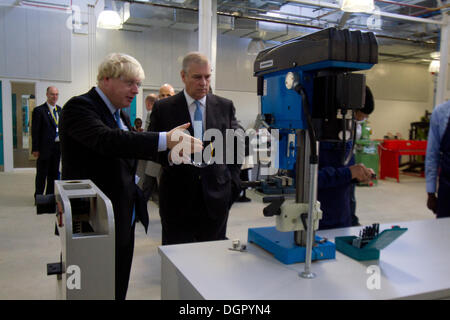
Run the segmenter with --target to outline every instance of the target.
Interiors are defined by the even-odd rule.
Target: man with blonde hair
[[[127,290],[133,255],[135,222],[138,217],[147,230],[148,224],[148,215],[146,203],[142,199],[142,193],[135,183],[136,159],[149,159],[156,156],[157,152],[173,148],[180,140],[175,141],[172,136],[181,134],[181,138],[192,143],[192,151],[202,149],[201,142],[181,133],[189,124],[182,125],[177,128],[158,133],[152,132],[133,132],[129,117],[122,109],[128,107],[138,93],[145,75],[140,63],[128,54],[114,53],[107,56],[100,65],[97,80],[98,85],[83,95],[74,97],[65,104],[61,117],[60,132],[62,156],[62,179],[91,179],[112,202],[115,220],[115,259],[115,299],[125,299]]]

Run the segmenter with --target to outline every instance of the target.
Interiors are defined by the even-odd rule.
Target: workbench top
[[[305,279],[298,276],[304,269],[304,263],[285,265],[277,260],[269,253],[254,244],[247,244],[247,252],[230,251],[232,240],[165,246],[158,247],[162,262],[162,299],[185,299],[256,300],[323,299],[397,299],[401,298],[432,299],[450,297],[450,251],[447,247],[450,243],[450,218],[445,218],[380,225],[380,232],[394,225],[409,228],[406,232],[381,252],[379,260],[358,262],[337,251],[335,259],[312,262],[312,270],[317,276],[313,279]],[[336,236],[358,235],[362,227],[354,227],[316,232],[319,236],[326,237],[333,242]],[[375,270],[379,270],[380,276],[377,281]],[[248,239],[241,239],[244,243]]]

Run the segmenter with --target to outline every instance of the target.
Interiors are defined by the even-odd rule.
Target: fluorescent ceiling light
[[[440,59],[440,53],[441,52],[438,51],[430,53],[431,58],[434,59]]]
[[[100,14],[97,21],[97,26],[98,28],[109,29],[120,29],[122,26],[122,20],[117,11],[114,10],[115,6],[114,2],[110,1],[110,6],[107,5],[107,1],[105,1],[105,8]],[[112,4],[112,9],[111,7]]]
[[[439,73],[440,65],[440,61],[438,60],[435,60],[431,61],[431,62],[429,66],[429,72],[433,74],[438,73]]]
[[[111,29],[120,29],[122,25],[121,19],[118,13],[112,10],[105,10],[100,13],[100,14],[98,18],[97,25],[98,28]]]
[[[340,0],[341,6],[341,10],[347,12],[372,12],[375,8],[374,4],[374,0]]]

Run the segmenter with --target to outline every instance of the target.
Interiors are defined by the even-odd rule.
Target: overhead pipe
[[[28,6],[40,8],[53,9],[65,11],[71,10],[72,8],[72,0],[70,2],[70,6],[63,5],[55,3],[43,2],[39,1],[28,0],[24,1],[20,1],[22,2],[20,4],[24,6]]]
[[[421,6],[413,4],[396,2],[395,1],[383,0],[375,0],[375,1],[383,3],[391,4],[405,7],[409,7],[419,9],[424,9],[422,10],[414,13],[408,16],[416,16],[420,17],[427,16],[432,16],[438,14],[440,10],[445,9],[450,7],[450,4],[443,5],[439,7],[429,7]],[[426,15],[429,13],[434,13],[430,15]]]
[[[317,26],[291,21],[279,20],[271,18],[264,18],[241,14],[239,15],[227,12],[222,12],[218,11],[217,15],[232,17],[236,19],[245,19],[264,22],[268,22],[300,27],[322,30],[324,27]],[[178,9],[190,11],[194,12],[198,12],[198,8],[191,8],[180,6],[170,5],[157,3],[153,3],[144,1],[130,0],[121,0],[119,1],[126,2],[155,6],[160,7],[164,7],[170,9]],[[434,45],[436,41],[427,41],[405,38],[383,35],[377,34],[376,37],[387,39],[399,41],[412,42],[418,44],[423,44]],[[304,2],[313,3],[317,4],[317,1],[302,0],[300,0],[295,2]],[[442,22],[431,20],[430,19],[429,23],[441,24]],[[339,6],[333,5],[331,3],[327,3],[334,8],[339,8]],[[413,19],[419,19],[418,17]],[[421,20],[427,20],[426,18]]]
[[[435,15],[441,13],[440,11],[444,9],[450,8],[450,4],[445,4],[447,5],[443,5],[443,6],[431,9],[429,9],[414,13],[412,16],[417,16],[421,17],[431,13],[431,15]]]
[[[429,9],[433,9],[435,8],[430,8],[428,7],[411,4],[402,2],[398,2],[385,0],[376,0],[374,1],[384,3],[391,4],[399,6],[409,7],[419,9],[423,9],[427,10]]]
[[[377,11],[377,15],[394,19],[399,20],[405,20],[414,22],[423,23],[442,25],[444,24],[442,21],[438,20],[427,19],[410,16],[401,14],[391,13],[392,12]],[[337,4],[325,2],[318,0],[290,0],[289,2],[295,3],[312,6],[321,8],[336,9],[340,9],[340,6]]]

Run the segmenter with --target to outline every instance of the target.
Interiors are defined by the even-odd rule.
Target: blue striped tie
[[[202,111],[200,107],[200,102],[197,100],[195,100],[196,108],[194,114],[194,137],[200,140],[203,140],[203,120]]]
[[[120,117],[120,109],[117,109],[115,113],[114,111],[114,117],[117,123],[119,128],[122,130],[124,130],[124,128],[121,122]],[[135,206],[133,206],[133,212],[131,224],[132,226],[135,220]]]
[[[120,119],[120,109],[117,109],[115,113],[114,112],[114,117],[118,126],[121,130],[124,130],[123,126]]]

